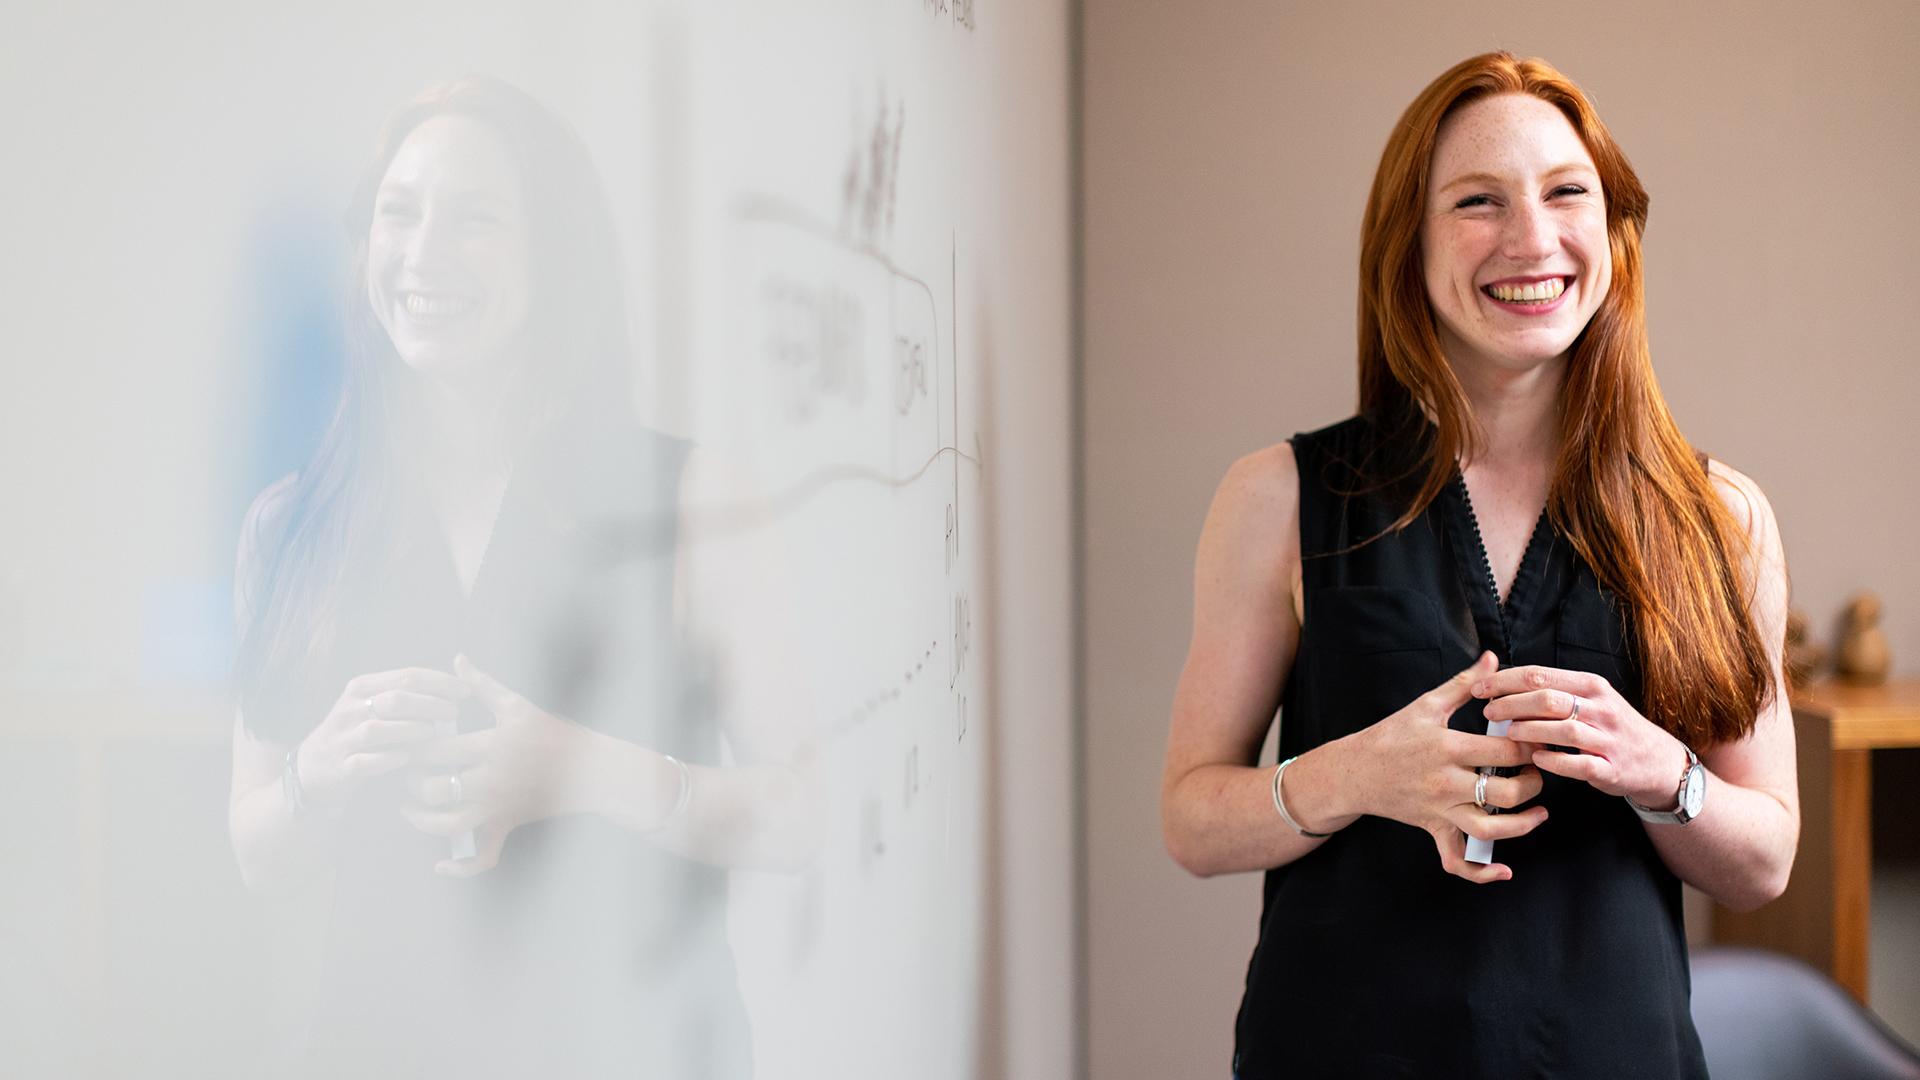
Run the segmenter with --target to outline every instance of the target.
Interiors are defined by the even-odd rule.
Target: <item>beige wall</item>
[[[1258,878],[1188,879],[1161,851],[1156,796],[1168,711],[1188,636],[1192,551],[1214,484],[1235,456],[1351,414],[1357,223],[1386,131],[1417,90],[1454,61],[1495,46],[1546,57],[1587,89],[1654,196],[1646,249],[1652,347],[1669,404],[1693,442],[1751,474],[1771,496],[1782,525],[1799,605],[1825,634],[1849,590],[1873,586],[1886,597],[1896,672],[1920,673],[1920,563],[1908,557],[1920,528],[1914,471],[1920,435],[1910,416],[1920,396],[1920,304],[1912,300],[1908,264],[1919,247],[1920,6],[1905,0],[1795,7],[1628,3],[1586,8],[1429,4],[1159,3],[1085,0],[1083,85],[1088,912],[1091,1075],[1100,1079],[1226,1076],[1237,1000],[1256,924]]]

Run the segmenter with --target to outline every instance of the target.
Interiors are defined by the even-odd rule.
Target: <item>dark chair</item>
[[[1761,949],[1712,946],[1692,953],[1692,1012],[1713,1080],[1920,1080],[1920,1052],[1893,1032],[1834,981],[1800,960]]]

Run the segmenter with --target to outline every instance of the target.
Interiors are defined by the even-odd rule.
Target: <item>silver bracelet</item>
[[[693,789],[693,779],[690,767],[672,755],[664,753],[660,755],[675,768],[679,781],[677,794],[673,807],[666,816],[653,826],[653,832],[664,828],[683,815],[691,800]]]
[[[1285,807],[1281,794],[1282,775],[1287,767],[1297,758],[1291,757],[1277,764],[1271,782],[1273,804],[1282,820],[1290,827],[1303,836],[1314,839],[1331,837],[1333,833],[1316,833],[1305,829],[1295,820]]]
[[[303,789],[298,775],[297,758],[300,746],[297,742],[285,755],[281,781],[283,796],[291,816],[298,817],[303,815],[306,808]]]

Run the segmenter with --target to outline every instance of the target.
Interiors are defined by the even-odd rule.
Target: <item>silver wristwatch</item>
[[[1641,819],[1652,823],[1685,825],[1701,814],[1704,803],[1706,772],[1693,750],[1683,745],[1689,762],[1678,786],[1676,808],[1671,810],[1654,810],[1640,805],[1628,797],[1627,801]]]

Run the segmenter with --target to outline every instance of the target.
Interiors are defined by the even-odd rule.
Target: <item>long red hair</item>
[[[1426,289],[1419,239],[1436,136],[1444,120],[1463,104],[1493,94],[1524,93],[1551,103],[1565,115],[1591,155],[1603,189],[1612,265],[1611,288],[1573,347],[1560,398],[1561,436],[1548,502],[1548,517],[1628,610],[1631,641],[1642,672],[1646,716],[1695,748],[1748,735],[1772,692],[1771,664],[1747,603],[1752,587],[1749,534],[1722,501],[1663,401],[1653,372],[1645,327],[1641,243],[1650,197],[1583,92],[1546,62],[1497,52],[1469,58],[1434,80],[1408,107],[1386,143],[1366,208],[1360,265],[1358,371],[1361,412],[1378,416],[1432,419],[1422,481],[1395,530],[1413,522],[1452,477],[1456,460],[1480,446],[1481,434],[1463,390],[1442,351]]]

